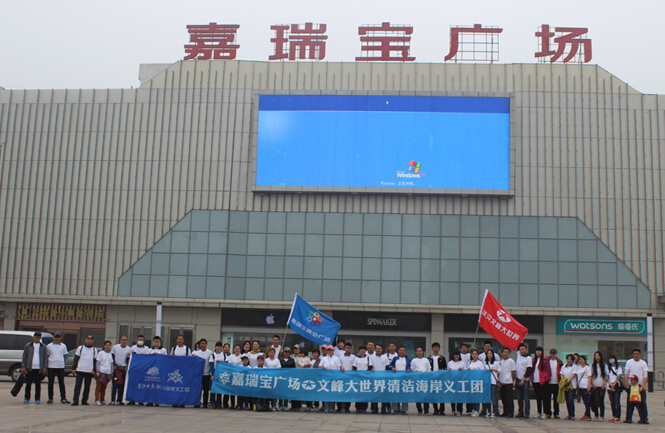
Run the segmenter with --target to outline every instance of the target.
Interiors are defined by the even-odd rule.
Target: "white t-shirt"
[[[68,351],[66,345],[63,343],[58,344],[52,343],[47,344],[48,364],[48,368],[65,368],[65,358]]]
[[[127,361],[131,352],[131,347],[129,346],[122,347],[120,344],[116,344],[112,349],[111,353],[114,355],[115,364],[119,366],[127,366]]]
[[[41,343],[34,343],[33,341],[33,354],[32,365],[32,369],[36,369],[39,370],[41,366],[40,365],[40,349]]]
[[[266,358],[264,362],[264,368],[281,368],[281,363],[278,358],[273,359],[267,358]]]
[[[467,354],[462,353],[460,354],[461,358],[461,361],[463,361],[465,365],[465,368],[467,368],[471,358],[471,356],[470,352],[465,353]]]
[[[156,348],[154,347],[150,349],[150,354],[154,354],[167,355],[167,350],[164,348]]]
[[[187,356],[191,354],[191,352],[187,346],[175,346],[172,350],[171,354],[175,356]]]
[[[353,370],[352,369],[353,365],[356,358],[356,356],[352,354],[348,355],[348,356],[345,354],[340,357],[339,357],[342,367],[347,371]]]
[[[345,354],[345,350],[344,348],[340,349],[337,347],[335,347],[334,350],[334,356],[336,356],[339,358]]]
[[[499,362],[495,360],[492,364],[483,363],[484,368],[487,370],[493,369],[498,370],[502,369],[501,368],[501,366]],[[496,385],[498,376],[499,376],[499,371],[490,371],[491,375],[491,383],[492,385]]]
[[[81,372],[92,373],[94,370],[93,365],[97,350],[92,347],[87,347],[83,345],[78,347],[74,355],[78,355],[80,358],[76,370],[77,372]]]
[[[273,344],[273,346],[269,346],[272,347],[275,351],[275,359],[278,359],[280,355],[281,349],[282,351],[282,346],[280,345],[279,344],[276,348]]]
[[[203,350],[199,349],[199,350],[194,351],[193,355],[198,357],[204,360],[204,364],[203,375],[205,376],[209,376],[210,374],[210,364],[209,366],[210,359],[213,354],[213,352],[209,349]]]
[[[484,369],[484,365],[482,361],[478,360],[476,361],[470,361],[468,365],[468,369],[471,370],[482,370]]]
[[[572,376],[577,373],[577,366],[573,364],[573,365],[570,366],[564,365],[561,367],[561,375],[567,379],[571,379]],[[577,376],[570,381],[570,382],[573,387],[573,388],[577,388],[577,381],[578,383]]]
[[[326,356],[322,358],[320,364],[319,363],[319,368],[323,368],[327,370],[340,370],[341,365],[340,360],[337,356],[330,356],[326,355]]]
[[[394,367],[396,371],[406,371],[407,369],[407,365],[406,358],[397,357],[394,363]]]
[[[481,362],[485,363],[486,357],[486,356],[485,352],[481,352],[483,353],[479,353],[478,358]]]
[[[211,356],[210,362],[216,363],[217,362],[225,362],[227,358],[226,354],[223,352],[220,353],[214,352],[213,353]]]
[[[416,358],[411,360],[411,369],[412,371],[421,372],[426,372],[431,371],[431,366],[428,359],[424,358]]]
[[[529,356],[522,356],[518,354],[515,362],[516,366],[516,376],[518,380],[521,380],[524,376],[528,367],[532,366],[532,358]],[[525,380],[531,380],[528,376]]]
[[[378,356],[375,354],[367,356],[369,357],[369,358],[374,371],[383,371],[385,370],[387,365],[389,364],[388,359],[385,354]]]
[[[638,385],[644,386],[643,379],[647,376],[648,368],[647,363],[643,360],[635,361],[633,359],[626,361],[625,372],[625,377],[628,378],[627,381],[630,385],[630,377],[635,374],[638,378]]]
[[[448,362],[447,367],[448,365],[448,370],[453,370],[457,371],[458,370],[464,369],[466,368],[466,364],[462,361],[454,361],[452,360]]]
[[[440,355],[431,355],[432,361],[432,365],[430,366],[433,372],[434,371],[439,371],[438,359],[442,356]]]
[[[352,366],[355,367],[356,370],[361,371],[367,371],[371,365],[371,361],[370,357],[366,355],[366,356],[362,357],[358,356],[354,359]]]
[[[620,366],[616,365],[615,367],[608,366],[608,376],[607,389],[610,389],[610,384],[615,382],[619,376],[623,375],[622,374],[622,369]],[[616,384],[618,385],[614,385],[616,390],[617,386],[620,388],[620,384]]]
[[[263,355],[263,352],[258,352],[254,353],[250,352],[246,354],[248,356],[249,360],[249,366],[253,368],[254,368],[259,365],[257,359],[259,355]]]
[[[396,353],[390,354],[392,353],[386,353],[385,355],[388,361],[388,364],[390,364],[394,358],[398,356],[398,354]]]
[[[237,365],[242,365],[241,356],[243,355],[238,355],[232,354],[227,357],[226,362],[230,364]],[[276,357],[275,359],[278,363],[279,362]],[[267,363],[268,359],[265,359],[266,363]]]
[[[516,366],[515,361],[511,358],[503,359],[500,363],[501,367],[499,377],[499,382],[503,384],[509,384],[513,382],[512,375],[512,371],[516,371]]]
[[[96,357],[97,367],[97,371],[104,374],[111,374],[113,371],[113,355],[109,352],[104,351],[100,351]]]
[[[533,370],[533,382],[539,384],[540,384],[540,368],[539,370],[540,362],[541,358],[536,358],[536,363]]]
[[[601,370],[600,365],[596,365],[595,370],[596,368],[595,376],[592,380],[594,386],[597,387],[602,387],[604,384],[605,379],[604,379]],[[605,375],[604,377],[608,379],[609,373],[606,364],[604,368]]]
[[[152,350],[148,347],[144,345],[144,346],[133,345],[131,348],[131,354],[150,354]]]
[[[581,389],[588,389],[588,384],[589,384],[588,380],[591,375],[591,368],[587,365],[583,367],[580,364],[577,368],[578,387]]]
[[[559,360],[555,359],[554,360],[550,359],[549,361],[550,363],[551,375],[550,379],[548,383],[551,384],[558,384],[558,361]]]

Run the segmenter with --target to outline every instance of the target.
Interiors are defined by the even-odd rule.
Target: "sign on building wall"
[[[362,25],[358,27],[359,55],[354,58],[358,62],[387,61],[412,62],[417,59],[411,54],[411,36],[414,32],[414,27],[407,24],[393,24],[389,22],[373,25]],[[274,50],[268,60],[292,61],[301,60],[325,60],[328,24],[302,23],[271,25],[271,29],[274,33],[274,37],[270,39]],[[584,37],[588,32],[588,28],[563,27],[551,27],[547,24],[542,24],[535,33],[539,49],[533,56],[540,61],[568,63],[572,61],[582,63],[590,63],[592,56],[591,39]],[[450,45],[444,61],[494,62],[499,60],[499,35],[505,29],[495,26],[485,26],[480,23],[472,26],[450,26]],[[212,22],[208,24],[187,25],[191,43],[184,46],[186,55],[183,60],[235,59],[240,46],[237,40],[238,24],[219,24]]]
[[[64,304],[44,304],[22,303],[18,305],[17,315],[17,319],[22,320],[33,320],[50,321],[69,322],[73,321],[82,322],[104,322],[106,317],[104,305],[86,305]]]
[[[576,318],[560,317],[557,320],[557,334],[593,334],[616,335],[646,335],[646,320],[637,318],[617,319]]]

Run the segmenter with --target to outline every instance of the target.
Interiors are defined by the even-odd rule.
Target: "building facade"
[[[487,288],[531,330],[526,343],[585,353],[601,350],[625,359],[634,345],[646,349],[646,316],[653,316],[656,361],[665,353],[665,282],[662,191],[665,144],[665,96],[642,94],[601,68],[593,65],[501,64],[279,63],[217,60],[177,62],[131,90],[0,90],[0,246],[0,302],[4,303],[4,329],[67,329],[73,338],[101,327],[86,311],[103,311],[106,338],[155,334],[157,303],[163,307],[161,331],[169,345],[180,332],[190,340],[201,338],[236,342],[282,334],[295,292],[342,322],[341,336],[352,341],[394,341],[412,347],[438,341],[447,349],[474,340],[479,305]],[[511,195],[407,194],[254,191],[259,94],[478,96],[511,96]],[[65,321],[68,305],[86,305],[82,320]],[[301,341],[289,332],[288,343]]]

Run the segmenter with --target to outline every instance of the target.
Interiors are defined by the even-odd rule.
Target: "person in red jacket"
[[[548,358],[544,356],[544,351],[543,347],[539,346],[535,349],[535,356],[533,360],[532,367],[531,383],[533,384],[535,394],[537,402],[537,413],[534,417],[534,419],[546,419],[546,414],[543,410],[545,399],[546,401],[548,383],[551,376],[551,372]]]
[[[560,419],[559,412],[559,403],[557,403],[558,390],[558,386],[560,378],[560,373],[562,362],[557,355],[557,350],[553,348],[550,352],[549,358],[545,360],[544,364],[549,364],[551,377],[547,383],[547,393],[546,398],[544,401],[544,411],[547,417],[550,418]]]

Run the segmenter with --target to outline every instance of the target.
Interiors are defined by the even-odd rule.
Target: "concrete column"
[[[5,303],[5,309],[4,330],[15,330],[16,326],[17,304],[15,303]]]
[[[654,371],[665,371],[665,319],[658,319],[654,318],[653,322],[654,332]]]
[[[543,324],[544,325],[542,346],[545,350],[545,354],[549,354],[549,350],[556,347],[556,317],[550,316],[545,316]],[[535,348],[529,348],[532,353],[535,351]]]
[[[443,352],[445,352],[444,329],[444,314],[432,314],[431,325],[431,343],[438,342],[441,346]],[[426,348],[426,353],[430,354],[430,348]]]

